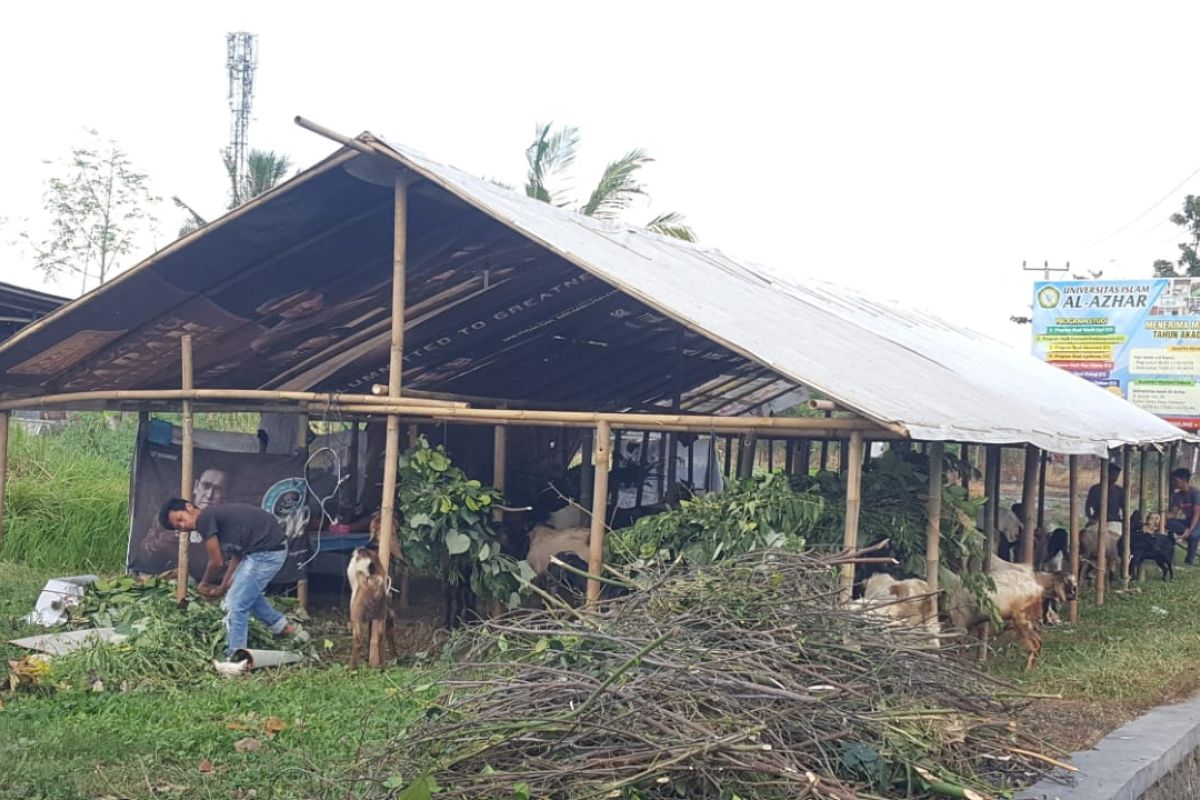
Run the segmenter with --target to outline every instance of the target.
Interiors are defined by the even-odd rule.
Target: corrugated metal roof
[[[526,198],[404,148],[363,135],[385,158],[342,150],[275,191],[219,219],[0,346],[0,388],[11,395],[179,385],[178,336],[187,331],[194,339],[197,388],[277,388],[325,391],[364,390],[373,382],[386,382],[391,263],[392,201],[387,158],[428,178],[410,188],[405,388],[535,406],[634,410],[671,405],[678,396],[683,411],[739,415],[806,385],[873,419],[906,429],[914,438],[996,443],[1030,442],[1055,451],[1101,454],[1108,445],[1158,443],[1186,437],[1185,433],[1105,392],[979,334],[824,283],[788,279],[760,267],[738,263],[715,250],[588,218]]]

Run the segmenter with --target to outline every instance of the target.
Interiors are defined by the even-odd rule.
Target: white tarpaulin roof
[[[608,224],[528,198],[389,142],[390,156],[471,205],[637,299],[740,354],[828,396],[847,409],[906,430],[913,439],[1000,443],[1029,442],[1053,452],[1104,455],[1107,448],[1125,444],[1154,444],[1190,438],[1183,431],[1088,382],[979,334],[936,318],[828,284],[780,276],[762,268],[736,262],[718,251],[640,230]]]

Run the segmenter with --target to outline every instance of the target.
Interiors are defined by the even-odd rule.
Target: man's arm
[[[207,556],[207,563],[204,573],[197,589],[202,595],[209,596],[212,582],[223,565],[223,556],[221,552],[219,539],[215,536],[210,536],[204,540],[204,544]]]

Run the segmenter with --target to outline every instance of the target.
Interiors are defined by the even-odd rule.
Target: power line
[[[1104,237],[1089,245],[1089,249],[1098,245],[1118,235],[1134,225],[1157,208],[1164,202],[1169,199],[1181,188],[1200,172],[1200,167],[1198,167],[1185,178],[1181,181],[1160,199],[1132,220],[1126,224]]]

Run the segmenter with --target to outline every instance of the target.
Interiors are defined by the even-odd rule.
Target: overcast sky
[[[1200,106],[1192,96],[1200,3],[720,3],[673,2],[535,3],[197,3],[66,2],[6,5],[0,37],[0,219],[0,243],[37,225],[48,160],[65,156],[89,126],[120,143],[162,196],[179,195],[206,214],[219,214],[227,191],[219,154],[229,135],[224,34],[242,29],[259,34],[260,59],[250,137],[252,147],[280,150],[307,167],[336,146],[293,125],[297,113],[351,135],[370,129],[474,173],[519,184],[535,121],[579,125],[584,140],[574,182],[582,193],[606,161],[638,145],[658,159],[646,176],[654,202],[630,221],[664,210],[683,211],[706,245],[786,271],[823,278],[923,307],[1024,348],[1029,331],[1007,320],[1028,307],[1032,273],[1022,273],[1021,261],[1104,271],[1105,277],[1148,277],[1153,259],[1175,255],[1176,228],[1166,220],[1187,191],[1200,192]],[[0,280],[76,295],[78,280],[45,285],[19,248],[0,244]],[[157,246],[166,244],[182,219],[167,205]]]

